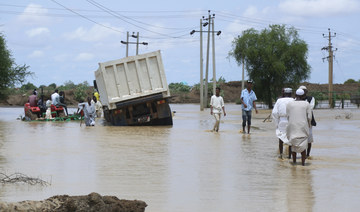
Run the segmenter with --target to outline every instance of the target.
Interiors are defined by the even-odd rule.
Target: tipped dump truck
[[[100,100],[103,106],[104,118],[113,125],[121,126],[136,125],[172,125],[172,115],[169,103],[170,94],[161,57],[160,51],[156,51],[140,55],[131,56],[116,60],[100,63],[97,71],[95,71],[95,80],[94,85],[97,89],[100,95]]]

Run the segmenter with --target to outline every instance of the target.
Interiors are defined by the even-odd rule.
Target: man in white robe
[[[279,151],[280,155],[279,158],[282,158],[283,150],[283,144],[289,145],[289,153],[288,158],[291,158],[291,147],[289,142],[287,138],[286,132],[288,124],[287,114],[286,111],[286,107],[288,103],[294,101],[294,98],[291,97],[292,93],[292,89],[290,88],[284,88],[282,98],[279,98],[276,102],[272,111],[272,116],[277,128],[276,129],[276,135],[279,139]]]
[[[314,119],[313,112],[313,110],[315,106],[315,98],[307,95],[308,91],[306,87],[306,86],[303,85],[298,88],[304,90],[305,96],[305,101],[308,101],[310,105],[312,112],[312,119]],[[307,153],[307,157],[311,156],[310,155],[310,151],[311,151],[312,144],[314,140],[313,138],[312,125],[310,125],[309,132],[308,144]]]
[[[222,110],[224,114],[225,117],[226,115],[223,98],[220,95],[220,90],[221,90],[218,86],[216,89],[216,94],[211,97],[210,106],[210,114],[214,116],[215,118],[215,123],[212,131],[218,132],[219,130],[219,128],[221,116]]]
[[[303,101],[305,97],[304,92],[301,88],[296,91],[296,100],[287,104],[287,110],[286,108],[288,118],[287,137],[292,147],[292,154],[294,165],[296,162],[296,154],[301,152],[302,164],[304,167],[305,163],[306,155],[306,150],[308,146],[308,142],[310,122],[312,117],[310,104],[306,101]]]
[[[92,104],[91,101],[92,99],[89,97],[87,98],[88,102],[84,103],[79,103],[78,106],[81,110],[81,107],[84,113],[84,119],[86,126],[95,126],[95,115],[96,117],[95,108],[95,104]]]

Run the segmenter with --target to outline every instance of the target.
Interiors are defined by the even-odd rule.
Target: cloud
[[[80,55],[79,53],[75,59],[77,61],[86,61],[90,60],[94,58],[94,55],[90,53],[80,53]]]
[[[328,16],[342,14],[346,14],[359,11],[360,7],[360,3],[355,0],[287,0],[279,4],[279,8],[282,12],[298,16]]]
[[[251,17],[259,13],[258,12],[258,11],[256,7],[254,6],[249,6],[245,11],[243,14],[244,16],[248,16]]]
[[[40,58],[44,56],[44,55],[43,51],[39,50],[35,50],[27,57],[32,58]]]
[[[34,4],[29,4],[24,10],[22,14],[18,16],[18,21],[22,22],[23,23],[34,25],[39,24],[43,24],[48,23],[50,22],[50,18],[46,15],[48,15],[48,9],[45,8],[40,5]]]
[[[54,61],[59,62],[67,62],[70,57],[70,55],[66,54],[60,54],[58,55],[57,55],[53,57]]]
[[[101,41],[107,38],[111,37],[115,37],[115,36],[119,38],[119,32],[109,29],[99,25],[94,25],[89,29],[85,29],[87,28],[81,27],[77,28],[74,32],[66,33],[65,32],[64,37],[69,40],[79,40],[89,42],[94,42]],[[113,27],[109,24],[102,24],[108,26],[115,29],[119,31],[123,30],[120,28]]]
[[[50,32],[48,28],[42,27],[38,27],[40,28],[36,28],[26,31],[26,34],[30,37],[32,37],[43,34],[49,34],[49,32]]]

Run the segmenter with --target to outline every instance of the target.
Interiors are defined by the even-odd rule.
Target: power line
[[[125,33],[114,28],[106,26],[106,25],[99,23],[81,14],[61,4],[54,0],[50,0],[57,4],[63,7],[69,11],[74,13],[89,21],[101,26],[109,29],[120,33]]]
[[[150,32],[154,33],[155,34],[162,35],[162,36],[174,38],[173,36],[170,36],[166,34],[157,32],[152,30],[147,29],[143,27],[133,23],[125,19],[129,19],[135,22],[147,25],[149,25],[145,23],[140,21],[138,21],[136,20],[123,15],[121,15],[106,7],[92,0],[86,0],[86,1],[104,11],[112,15],[129,24],[144,30]]]
[[[156,13],[154,14],[163,13],[197,13],[201,14],[203,12],[208,10],[175,10],[171,11],[169,10],[163,11],[165,10],[144,11],[132,11],[124,10],[122,11],[116,11],[114,12],[129,13],[142,13],[140,14],[149,13]],[[0,4],[2,6],[12,7],[25,8],[29,8],[27,7],[33,8],[37,8],[39,7],[34,7],[22,5],[3,4]],[[75,11],[90,12],[99,12],[103,13],[105,11],[101,10],[97,10],[81,9],[77,9],[73,8],[71,9]],[[58,10],[63,11],[68,9],[59,8],[43,7],[41,8],[52,10]],[[199,14],[195,14],[193,15],[197,15]]]

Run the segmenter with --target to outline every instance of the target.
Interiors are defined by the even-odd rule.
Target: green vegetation
[[[355,83],[360,83],[360,79],[357,81],[353,79],[349,79],[345,81],[344,84]]]
[[[85,101],[87,96],[88,96],[87,91],[89,87],[89,85],[87,81],[84,82],[79,84],[76,88],[74,94],[74,99],[79,102],[83,102]]]
[[[57,85],[54,83],[52,83],[48,85],[48,88],[56,89]]]
[[[182,82],[178,83],[170,83],[168,87],[169,87],[171,93],[184,93],[191,92],[189,91],[193,88],[191,86],[187,85]]]
[[[270,25],[268,29],[258,31],[253,28],[243,31],[242,35],[234,39],[233,44],[233,49],[229,52],[229,56],[233,56],[239,65],[244,62],[246,66],[248,77],[254,81],[255,89],[258,99],[262,100],[272,108],[272,103],[285,85],[292,87],[296,87],[298,83],[308,78],[310,71],[310,67],[307,62],[307,58],[308,48],[306,42],[300,39],[298,33],[295,28],[286,28],[285,25]]]
[[[21,89],[25,91],[32,90],[36,89],[37,87],[33,84],[29,82],[28,83],[21,86]]]
[[[27,77],[33,75],[33,73],[27,70],[30,67],[26,65],[25,64],[21,66],[17,65],[12,57],[10,50],[8,50],[6,45],[6,41],[3,34],[0,33],[0,99],[3,99],[7,97],[10,93],[10,92],[9,88],[13,88],[15,85],[24,83]]]
[[[220,76],[221,77],[217,80],[216,85],[216,87],[222,87],[220,86],[224,83],[226,83],[226,81],[224,77]],[[213,91],[213,81],[212,78],[208,84],[208,94],[211,95]],[[198,83],[194,85],[193,88],[193,89],[200,90],[200,83]],[[205,85],[205,79],[204,81],[204,87]]]

